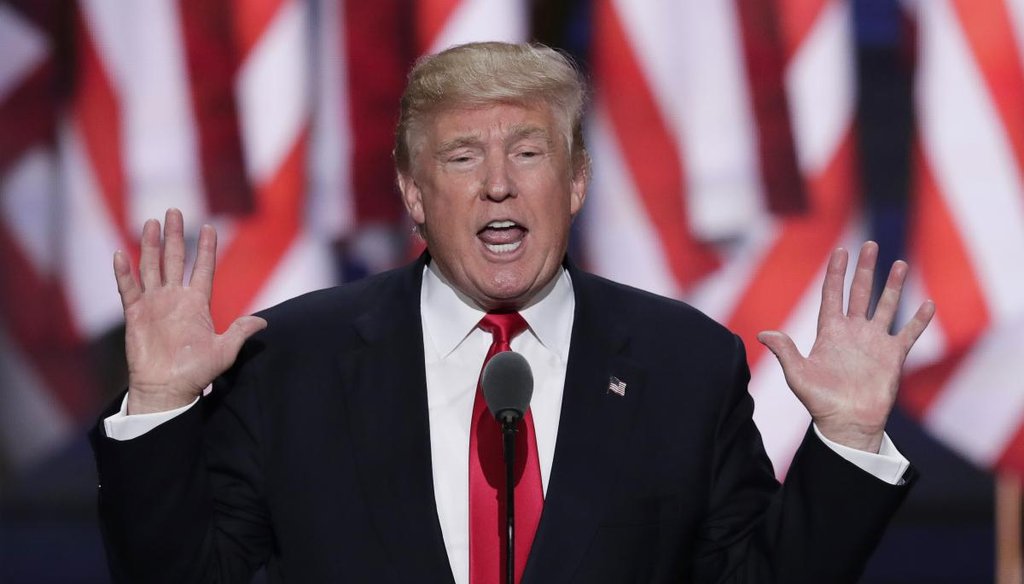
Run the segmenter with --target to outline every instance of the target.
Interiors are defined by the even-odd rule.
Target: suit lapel
[[[591,276],[570,269],[576,297],[576,306],[571,344],[554,458],[542,516],[523,578],[524,584],[569,580],[586,551],[608,498],[608,490],[623,454],[638,402],[642,394],[645,373],[626,356],[628,337],[608,314],[613,311],[596,298]],[[624,396],[612,391],[608,386],[614,381],[625,382]]]
[[[390,296],[386,290],[375,309],[356,321],[356,327],[362,341],[361,347],[347,353],[342,360],[343,377],[349,388],[347,392],[349,419],[360,478],[377,533],[393,562],[391,566],[397,581],[453,582],[436,510],[433,485],[419,298],[423,260],[396,275],[399,279],[397,292]]]

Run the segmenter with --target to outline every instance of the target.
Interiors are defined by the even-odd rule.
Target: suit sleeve
[[[782,487],[776,482],[759,433],[753,421],[753,402],[747,390],[749,376],[742,344],[737,337],[733,368],[734,378],[717,423],[711,495],[708,514],[699,535],[693,567],[693,581],[702,583],[723,582],[835,583],[856,582],[892,515],[898,509],[916,474],[911,468],[902,485],[891,485],[868,474],[842,458],[817,439],[810,427],[797,453]]]
[[[182,414],[139,437],[122,442],[106,437],[101,420],[90,434],[98,468],[100,522],[112,577],[115,582],[150,583],[213,582],[248,582],[255,571],[270,555],[272,537],[268,513],[262,495],[259,429],[253,427],[253,417],[241,414],[246,404],[240,400],[221,400],[230,389],[224,380],[219,380],[212,395]]]

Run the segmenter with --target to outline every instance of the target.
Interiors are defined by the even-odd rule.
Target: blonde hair
[[[498,42],[478,42],[454,46],[439,53],[420,58],[410,72],[407,85],[400,102],[400,116],[396,130],[394,156],[396,166],[399,173],[408,174],[411,169],[411,139],[419,131],[423,119],[445,108],[484,106],[499,103],[550,105],[562,125],[571,159],[573,172],[589,172],[589,160],[583,140],[582,119],[586,97],[585,82],[581,73],[569,57],[560,52],[541,44],[514,44]]]

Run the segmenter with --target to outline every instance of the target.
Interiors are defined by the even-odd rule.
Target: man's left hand
[[[762,331],[757,338],[778,357],[789,386],[811,415],[819,431],[830,440],[849,447],[875,453],[879,450],[887,419],[895,402],[903,363],[910,349],[929,323],[935,312],[935,304],[929,300],[922,304],[908,323],[896,333],[890,334],[908,269],[906,262],[898,261],[893,264],[873,315],[869,318],[868,314],[878,253],[878,244],[869,241],[862,246],[852,283],[847,312],[843,312],[844,282],[849,254],[842,248],[833,251],[825,275],[815,341],[808,356],[802,356],[789,336],[779,331]]]

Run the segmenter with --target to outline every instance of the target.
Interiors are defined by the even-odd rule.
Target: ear
[[[574,218],[582,208],[585,200],[589,181],[589,161],[586,160],[577,166],[579,167],[574,171],[570,181],[570,215]]]
[[[420,188],[411,175],[403,172],[398,173],[398,185],[401,192],[402,199],[408,213],[415,225],[423,225],[425,222],[425,214],[423,209],[422,194]]]

